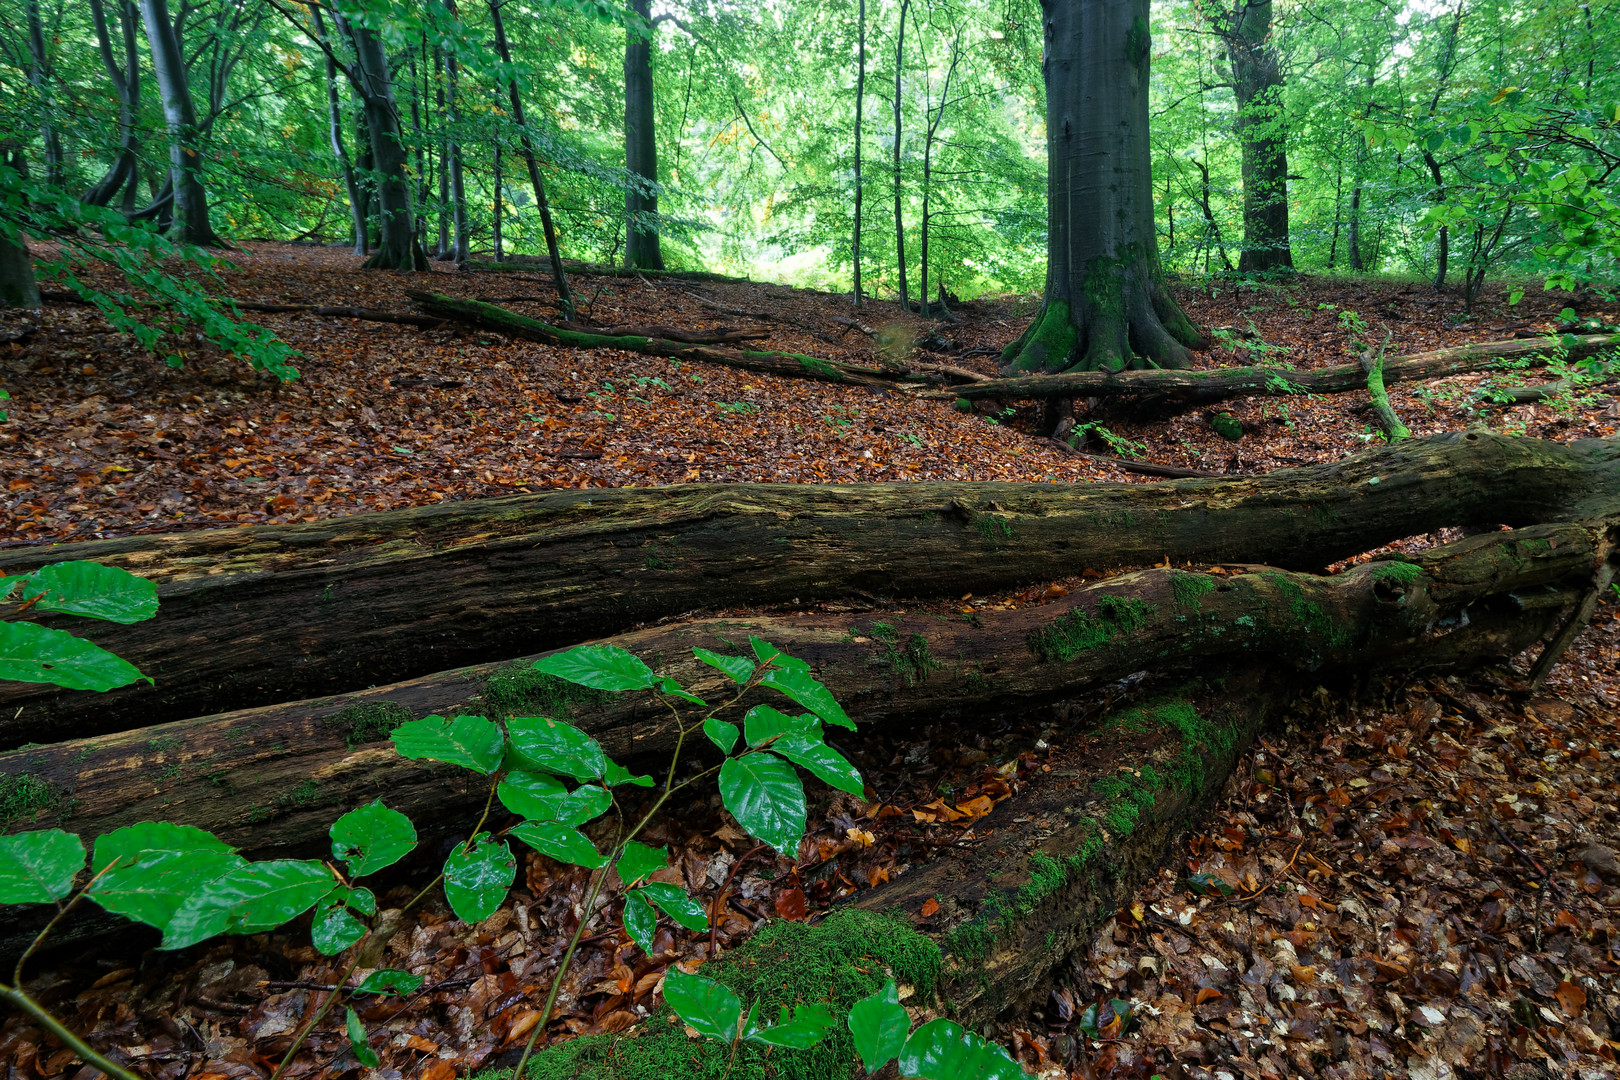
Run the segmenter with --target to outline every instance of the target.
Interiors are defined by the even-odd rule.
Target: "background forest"
[[[175,239],[349,240],[364,220],[360,249],[383,251],[382,265],[407,265],[397,237],[408,226],[426,255],[545,253],[541,191],[565,258],[726,271],[848,291],[855,277],[871,296],[1037,290],[1045,267],[1045,148],[1040,11],[1034,0],[886,0],[766,4],[511,0],[496,7],[451,0],[345,0],[326,10],[277,0],[5,0],[0,5],[0,119],[10,160],[37,184],[165,226]],[[1620,164],[1620,49],[1612,3],[1340,0],[1274,3],[1174,0],[1153,5],[1152,126],[1156,224],[1166,266],[1185,273],[1277,268],[1409,274],[1460,287],[1470,302],[1487,273],[1573,288],[1614,280],[1620,232],[1612,173]],[[207,192],[174,191],[171,158]]]

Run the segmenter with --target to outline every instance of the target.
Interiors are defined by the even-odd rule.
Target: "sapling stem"
[[[357,954],[335,981],[337,987],[328,997],[308,1024],[301,1030],[268,1080],[280,1080],[310,1032],[318,1026],[336,1002],[346,994],[348,979],[358,964]]]
[[[100,1070],[115,1080],[142,1080],[142,1078],[124,1069],[97,1052],[59,1021],[47,1010],[32,1000],[20,987],[10,987],[0,984],[0,998],[38,1021],[46,1030],[87,1064]]]

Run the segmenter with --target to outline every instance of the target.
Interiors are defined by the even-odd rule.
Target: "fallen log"
[[[626,325],[603,328],[593,327],[575,322],[564,321],[553,325],[565,330],[614,337],[641,337],[656,338],[690,344],[713,344],[762,339],[770,336],[770,331],[763,329],[740,329],[722,328],[710,331],[694,331],[661,325]]]
[[[1443,670],[1511,656],[1555,631],[1612,552],[1606,531],[1568,524],[1478,535],[1422,553],[1412,562],[1363,564],[1335,577],[1319,577],[1263,567],[1235,567],[1225,573],[1151,569],[1093,583],[1049,605],[947,618],[936,612],[712,620],[639,631],[612,639],[699,694],[721,701],[730,683],[691,656],[694,646],[733,651],[752,633],[806,660],[848,711],[866,725],[896,725],[1020,710],[1103,686],[1147,667],[1159,676],[1230,669],[1267,673],[1275,685],[1345,673]],[[594,734],[615,759],[645,762],[674,745],[669,714],[638,697],[585,693],[526,671],[501,676],[493,664],[344,696],[202,718],[0,754],[0,805],[12,808],[6,831],[57,826],[91,837],[139,820],[158,819],[205,827],[258,858],[299,853],[319,843],[331,821],[356,804],[381,796],[428,831],[450,829],[487,794],[471,772],[400,758],[383,739],[396,723],[428,712],[563,716]]]
[[[708,271],[660,271],[604,266],[564,259],[563,266],[569,275],[613,277],[637,277],[735,284],[756,284],[747,278],[730,276]],[[551,273],[551,262],[547,257],[509,256],[501,262],[468,259],[458,263],[458,271],[465,273]]]
[[[58,560],[87,559],[119,566],[157,581],[162,606],[156,619],[126,627],[43,616],[125,657],[157,680],[93,696],[34,684],[0,684],[0,748],[118,731],[206,713],[340,692],[611,634],[654,620],[720,607],[819,602],[867,592],[894,597],[979,593],[1101,569],[1171,562],[1235,560],[1309,571],[1401,538],[1456,525],[1575,521],[1602,515],[1620,503],[1620,438],[1563,444],[1474,431],[1402,442],[1334,463],[1229,479],[1183,480],[1154,485],[951,483],[836,485],[681,485],[663,488],[571,491],[425,507],[285,526],[257,526],[18,549],[6,553],[5,572],[20,573]]]
[[[1256,565],[1196,572],[1164,568],[1130,572],[1085,586],[1048,604],[1007,610],[939,610],[713,619],[634,631],[609,639],[699,694],[723,701],[729,681],[691,656],[693,647],[733,653],[754,634],[809,662],[846,710],[865,724],[897,725],[1023,709],[1095,688],[1146,668],[1160,674],[1237,661],[1308,674],[1328,670],[1411,670],[1460,663],[1492,641],[1492,656],[1512,655],[1561,623],[1560,612],[1583,598],[1611,542],[1583,525],[1560,524],[1478,535],[1424,552],[1412,561],[1367,563],[1327,578]],[[637,695],[593,695],[526,671],[533,658],[472,667],[348,694],[188,720],[0,753],[0,773],[13,790],[33,791],[41,813],[0,823],[11,831],[48,822],[94,834],[154,816],[207,828],[245,849],[266,855],[304,845],[345,808],[381,793],[413,816],[480,793],[455,788],[462,775],[396,757],[380,740],[401,720],[431,713],[564,716],[590,731],[617,759],[644,758],[674,746],[671,715]],[[1445,630],[1466,609],[1471,635],[1462,656]]]
[[[587,333],[548,324],[494,305],[415,290],[406,290],[412,301],[433,317],[474,325],[515,337],[560,347],[609,348],[686,361],[703,362],[778,375],[844,384],[896,389],[901,383],[902,376],[877,368],[783,352],[738,350],[698,345],[649,336],[611,336],[600,333]]]
[[[1128,371],[1119,373],[1093,372],[1026,376],[980,382],[946,390],[922,391],[917,396],[927,399],[1008,400],[1077,397],[1138,397],[1164,408],[1189,408],[1237,397],[1335,393],[1366,389],[1366,373],[1358,363],[1311,370],[1267,367],[1224,368],[1205,371],[1167,370]],[[1562,347],[1556,337],[1464,345],[1386,359],[1383,369],[1384,383],[1427,380],[1495,369],[1504,360],[1524,360],[1537,367]],[[1566,350],[1569,360],[1594,356],[1620,344],[1620,335],[1583,335]]]

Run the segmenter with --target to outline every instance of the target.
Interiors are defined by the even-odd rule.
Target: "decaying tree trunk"
[[[1091,690],[1146,668],[1159,678],[1232,669],[1268,672],[1275,687],[1345,672],[1410,673],[1509,657],[1557,630],[1611,556],[1613,516],[1598,525],[1563,524],[1478,535],[1424,552],[1411,561],[1362,564],[1332,578],[1251,566],[1140,570],[1088,585],[1049,604],[949,618],[936,611],[774,616],[695,622],[637,631],[612,639],[703,696],[722,701],[730,683],[691,656],[694,646],[732,652],[751,634],[804,659],[860,723],[896,725],[1017,710]],[[392,725],[431,712],[563,716],[593,733],[615,759],[645,762],[674,744],[672,719],[642,697],[592,694],[532,675],[525,659],[502,675],[493,664],[347,695],[203,718],[0,754],[12,830],[58,825],[90,837],[139,820],[158,818],[207,828],[256,856],[287,854],[311,848],[345,809],[378,796],[420,822],[452,823],[486,794],[471,772],[401,759],[384,740]],[[963,905],[1006,885],[970,879],[952,886]],[[1199,777],[1224,775],[1225,765],[1201,752]],[[907,885],[898,897],[924,895]]]
[[[1310,571],[1397,539],[1451,526],[1498,523],[1512,526],[1592,519],[1620,502],[1620,439],[1560,443],[1472,432],[1411,440],[1333,463],[1234,479],[1174,481],[1150,486],[989,483],[897,483],[850,485],[681,485],[661,488],[571,491],[432,506],[287,526],[259,526],[31,548],[9,553],[3,568],[12,574],[58,560],[89,559],[124,567],[157,581],[162,607],[156,619],[128,626],[55,619],[133,662],[157,681],[93,696],[24,683],[0,686],[0,747],[107,733],[193,715],[343,691],[619,632],[640,623],[721,607],[816,603],[862,593],[898,597],[977,593],[1107,568],[1229,559]]]
[[[1334,393],[1366,389],[1366,372],[1358,363],[1311,370],[1263,367],[1243,367],[1196,371],[1158,370],[1120,372],[1079,372],[997,379],[945,390],[923,391],[918,396],[928,399],[1005,400],[1081,397],[1135,397],[1165,408],[1190,408],[1244,396]],[[1504,360],[1530,360],[1556,352],[1560,343],[1550,339],[1524,339],[1464,345],[1386,359],[1382,368],[1385,383],[1436,379],[1494,369]],[[1620,335],[1585,335],[1568,348],[1568,359],[1595,356],[1620,344]]]

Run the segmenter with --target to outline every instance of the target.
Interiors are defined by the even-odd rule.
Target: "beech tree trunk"
[[[408,159],[388,59],[376,29],[354,23],[334,13],[334,20],[353,48],[355,58],[348,70],[349,80],[361,101],[372,155],[380,231],[378,247],[363,265],[371,269],[428,270],[428,260],[416,237],[407,172]]]
[[[858,53],[855,97],[854,150],[854,216],[852,240],[853,282],[852,306],[859,307],[862,301],[861,268],[861,242],[863,187],[862,158],[862,137],[864,94],[866,71],[866,0],[858,0]]]
[[[1239,263],[1240,272],[1261,272],[1292,268],[1287,187],[1286,131],[1282,101],[1283,79],[1278,54],[1271,38],[1272,5],[1269,0],[1245,1],[1233,16],[1220,27],[1231,65],[1238,113],[1234,126],[1240,143],[1243,195],[1244,243]]]
[[[893,194],[898,274],[899,303],[902,310],[910,310],[905,251],[905,235],[902,200],[902,81],[905,27],[910,0],[902,0],[899,18],[895,54],[895,79],[893,105],[894,122],[893,145]]]
[[[351,225],[355,241],[354,254],[367,255],[367,235],[366,203],[357,180],[351,160],[343,141],[344,116],[338,81],[338,66],[331,52],[325,55],[326,96],[329,144],[342,173],[349,206]],[[324,39],[327,33],[320,6],[312,3],[310,9],[316,31]]]
[[[1047,101],[1048,171],[1048,263],[1044,305],[1024,334],[1002,353],[1006,370],[1019,372],[1116,371],[1131,367],[1185,368],[1191,364],[1190,346],[1201,346],[1204,338],[1187,318],[1163,282],[1153,217],[1148,107],[1150,52],[1148,0],[1042,0],[1045,47],[1043,67]]]
[[[19,229],[13,237],[0,232],[0,308],[39,308],[42,302],[25,236]],[[21,147],[13,140],[0,140],[0,164],[17,172],[20,177],[26,178],[27,172],[26,158]],[[7,227],[15,227],[15,222],[6,222]]]
[[[200,135],[177,30],[169,15],[166,0],[140,0],[142,17],[151,49],[154,73],[160,92],[170,148],[169,180],[172,186],[172,205],[168,236],[177,242],[205,246],[225,246],[212,228],[202,178],[202,160],[198,146]]]
[[[1152,485],[953,483],[830,485],[684,485],[647,489],[572,491],[432,506],[287,526],[258,526],[31,548],[8,553],[4,571],[15,574],[58,560],[89,559],[123,567],[157,582],[162,606],[156,619],[128,626],[46,617],[127,658],[157,681],[94,695],[29,684],[0,684],[0,747],[101,734],[183,717],[348,690],[538,649],[563,646],[669,616],[719,607],[817,603],[868,592],[895,598],[988,591],[1100,569],[1192,560],[1256,562],[1309,571],[1397,539],[1451,526],[1578,521],[1609,513],[1620,498],[1620,438],[1560,444],[1472,431],[1458,435],[1413,439],[1330,464],[1222,480],[1184,480]]]
[[[120,148],[114,161],[99,181],[82,195],[82,201],[92,205],[107,206],[124,191],[127,203],[132,200],[139,145],[135,122],[139,107],[140,79],[138,65],[139,52],[135,25],[138,19],[133,0],[119,0],[118,11],[124,54],[122,67],[115,58],[103,0],[90,0],[92,19],[103,64],[119,98],[119,120]]]
[[[630,0],[634,17],[627,26],[624,65],[625,99],[624,130],[627,171],[644,182],[644,188],[627,187],[625,194],[626,220],[626,266],[654,270],[664,270],[658,229],[646,222],[657,214],[656,190],[658,181],[654,93],[651,65],[652,24],[651,19],[651,0]]]

